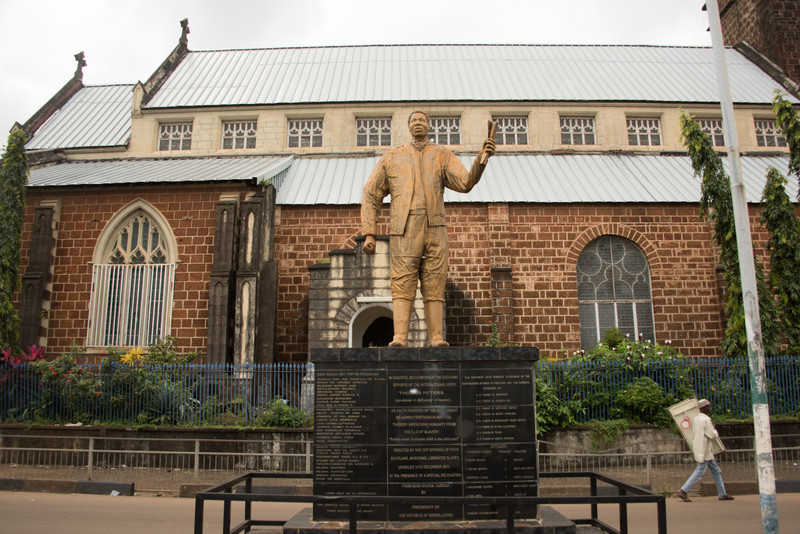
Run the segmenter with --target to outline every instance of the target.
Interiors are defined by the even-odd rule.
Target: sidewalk
[[[166,497],[120,497],[88,495],[11,492],[0,492],[0,516],[2,520],[2,532],[10,534],[105,534],[109,532],[116,534],[172,534],[193,532],[195,500]],[[695,534],[699,532],[733,534],[756,534],[762,531],[761,522],[760,499],[758,495],[736,496],[736,501],[719,501],[714,497],[697,497],[690,504],[673,497],[667,500],[668,534]],[[800,532],[800,492],[777,495],[779,521],[783,533]],[[629,505],[628,510],[630,534],[656,534],[656,505]],[[258,503],[253,505],[253,518],[288,519],[307,505],[287,503],[281,504]],[[204,533],[210,534],[222,532],[222,502],[206,502],[204,517]],[[589,517],[589,505],[560,505],[553,507],[569,518]],[[618,527],[618,507],[614,505],[600,505],[600,518],[613,526]],[[243,507],[234,503],[232,516],[234,524],[241,520]]]

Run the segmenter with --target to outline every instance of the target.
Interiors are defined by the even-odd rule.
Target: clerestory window
[[[708,135],[713,145],[720,147],[725,146],[723,123],[721,119],[696,119],[702,130],[702,131]]]
[[[561,143],[567,145],[594,145],[596,142],[595,118],[591,117],[560,117]]]
[[[365,118],[356,120],[356,146],[391,146],[392,142],[391,129],[391,118]]]
[[[528,145],[528,121],[527,117],[521,116],[505,116],[503,117],[492,117],[497,126],[496,134],[494,139],[497,144],[502,145]]]
[[[222,149],[251,149],[256,147],[257,125],[257,121],[232,121],[223,123]]]
[[[754,123],[758,147],[786,147],[787,145],[786,141],[777,125],[776,119],[755,119]]]
[[[636,146],[657,146],[661,144],[660,120],[656,118],[628,118],[626,122],[629,145]]]
[[[289,148],[308,147],[322,147],[323,141],[323,119],[304,119],[300,120],[288,120],[288,135],[287,144]]]
[[[439,144],[450,145],[456,145],[460,144],[460,118],[456,117],[431,117],[429,126],[428,139],[432,142]]]
[[[159,126],[159,138],[158,151],[176,151],[191,150],[193,123],[164,123]]]

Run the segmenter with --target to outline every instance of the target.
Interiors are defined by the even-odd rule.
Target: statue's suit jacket
[[[443,195],[445,187],[463,193],[469,192],[479,181],[485,166],[480,164],[477,156],[468,172],[452,151],[430,142],[423,150],[421,161],[417,149],[412,145],[402,145],[391,150],[382,156],[369,178],[364,188],[361,209],[363,235],[376,235],[377,217],[385,196],[391,195],[390,216],[390,235],[403,235],[412,200],[415,174],[420,174],[424,194],[429,226],[445,226],[446,222]]]

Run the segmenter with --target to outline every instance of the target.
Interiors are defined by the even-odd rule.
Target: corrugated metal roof
[[[280,157],[204,158],[133,160],[112,160],[85,162],[69,162],[31,170],[28,185],[32,187],[106,185],[133,184],[151,184],[224,181],[269,180],[287,169],[291,164],[293,156]]]
[[[445,201],[451,203],[524,202],[543,203],[697,203],[700,197],[700,181],[695,176],[688,156],[633,155],[542,155],[498,155],[492,158],[479,184],[468,195],[446,190]],[[194,158],[178,159],[110,160],[87,162],[69,162],[31,170],[29,187],[180,183],[224,181],[272,180],[278,188],[277,203],[281,205],[360,205],[363,188],[379,157],[321,157],[299,158],[280,157]],[[768,167],[773,166],[785,174],[788,170],[788,157],[742,157],[742,164],[748,202],[759,203]],[[790,179],[786,190],[792,199],[796,199],[798,192],[797,180]],[[471,165],[474,156],[458,156],[465,166]]]
[[[492,158],[479,184],[468,195],[445,190],[445,202],[616,203],[697,203],[700,198],[700,179],[695,178],[689,156],[633,155],[498,155]],[[277,194],[277,203],[283,205],[345,205],[360,204],[363,188],[379,157],[361,158],[299,158],[294,161]],[[759,202],[768,166],[774,166],[786,175],[788,171],[788,157],[742,157],[742,164],[748,202]],[[793,200],[797,198],[797,181],[790,178],[787,192]],[[473,156],[460,156],[461,161],[468,167],[472,164]]]
[[[27,150],[59,148],[82,148],[120,146],[126,144],[130,135],[133,85],[111,85],[109,86],[90,86],[82,88],[60,109],[51,116],[35,133],[33,137],[26,145]]]
[[[711,48],[634,46],[499,45],[383,45],[207,51],[190,52],[146,106],[152,108],[270,104],[355,102],[464,101],[585,101],[718,102],[719,98]],[[738,103],[769,103],[779,85],[736,50],[727,49],[727,57],[734,101]]]

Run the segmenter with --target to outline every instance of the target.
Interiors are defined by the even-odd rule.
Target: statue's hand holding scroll
[[[491,138],[487,138],[484,142],[482,147],[481,154],[481,161],[484,165],[490,156],[491,157],[495,152],[496,148],[495,140]]]
[[[488,123],[488,135],[486,140],[484,141],[481,152],[479,156],[479,161],[481,165],[486,165],[489,158],[495,153],[496,145],[494,139],[497,128],[497,124],[490,120]]]

